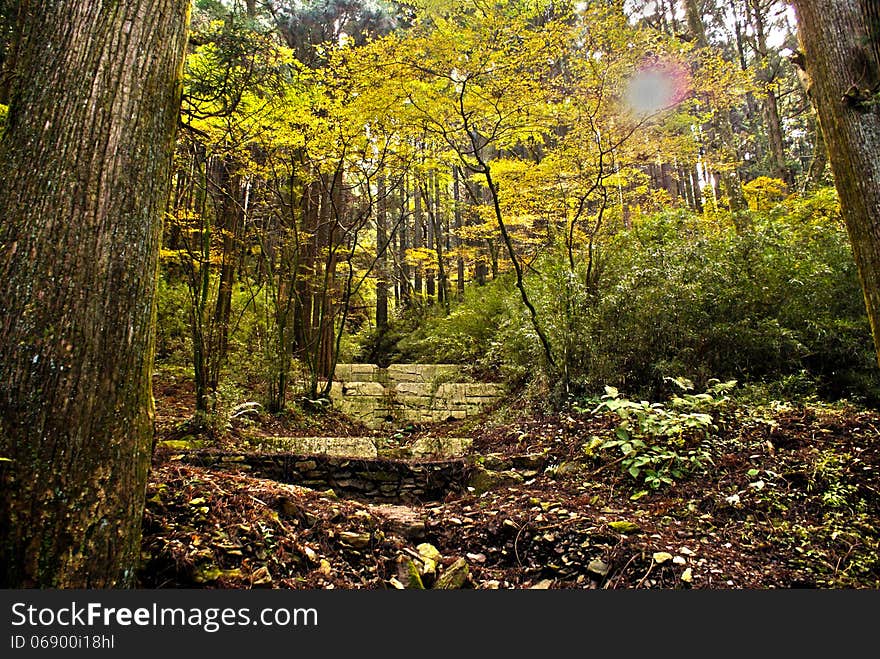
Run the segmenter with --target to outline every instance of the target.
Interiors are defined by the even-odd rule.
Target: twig
[[[652,558],[652,562],[644,576],[641,579],[636,585],[636,589],[641,588],[642,585],[650,574],[655,564],[655,562]]]
[[[633,555],[621,569],[616,576],[622,575],[626,569],[639,555],[638,553]],[[609,579],[603,587],[603,589],[610,589],[612,584],[613,580]]]

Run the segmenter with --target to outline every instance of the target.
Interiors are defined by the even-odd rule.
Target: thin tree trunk
[[[376,327],[379,334],[384,334],[388,327],[388,275],[387,271],[388,233],[387,200],[388,195],[384,176],[380,176],[378,182],[378,192],[376,221],[377,229],[376,245],[377,249],[376,280]]]
[[[413,179],[414,212],[413,221],[413,242],[412,246],[414,250],[420,250],[424,245],[422,199],[421,184],[415,173]],[[423,286],[422,268],[417,262],[414,268],[414,287],[415,299],[420,302],[424,293]]]
[[[736,140],[729,112],[723,111],[714,116],[708,127],[710,136],[716,138],[719,154],[724,162],[724,166],[719,171],[720,181],[728,201],[729,208],[732,212],[737,213],[748,208],[736,167],[739,160],[736,147]],[[684,0],[687,21],[689,28],[699,47],[708,48],[709,44],[698,0]],[[738,223],[738,229],[743,227]]]
[[[453,189],[454,219],[456,231],[455,244],[457,253],[456,264],[457,283],[456,283],[458,299],[462,299],[464,294],[465,286],[465,262],[462,253],[462,247],[464,243],[461,236],[463,225],[463,221],[461,205],[461,195],[459,177],[461,172],[456,164],[453,168]]]
[[[179,86],[190,2],[186,0],[134,0],[118,2],[32,0],[21,4],[18,57],[7,126],[0,149],[0,337],[0,456],[12,461],[0,463],[0,587],[108,588],[132,584],[140,553],[141,521],[153,432],[151,377],[154,344],[155,292],[162,214],[168,202],[173,141],[179,110]]]
[[[756,38],[758,54],[761,64],[758,73],[759,78],[765,85],[765,98],[763,104],[764,119],[772,161],[774,175],[789,184],[793,182],[792,175],[786,161],[782,124],[779,112],[777,95],[773,88],[774,74],[768,61],[769,57],[765,22],[765,18],[760,6],[754,6],[750,12]]]

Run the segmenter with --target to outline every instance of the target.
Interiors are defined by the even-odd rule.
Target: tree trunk
[[[388,194],[385,177],[380,175],[378,185],[377,213],[376,217],[377,231],[376,241],[377,251],[376,276],[376,327],[379,334],[384,334],[388,328],[388,216],[387,212],[388,202]]]
[[[189,0],[134,0],[119,2],[33,0],[20,4],[18,58],[7,128],[0,146],[0,305],[0,456],[12,461],[0,463],[0,587],[106,588],[132,584],[140,553],[141,521],[153,431],[151,376],[154,340],[155,290],[162,213],[167,203]]]
[[[455,245],[457,254],[456,259],[456,274],[457,278],[456,285],[457,297],[462,300],[465,289],[465,264],[462,252],[464,242],[461,237],[463,226],[463,221],[461,205],[461,196],[459,179],[460,173],[457,165],[452,168],[453,176],[453,191],[454,219],[456,232],[455,241]]]
[[[409,248],[409,235],[407,219],[409,208],[407,184],[406,177],[401,180],[400,205],[400,219],[395,230],[398,240],[398,269],[397,274],[399,290],[398,295],[401,305],[405,308],[410,306],[411,298],[410,268],[407,264],[407,252]]]
[[[211,395],[215,397],[218,390],[222,371],[225,365],[228,353],[233,291],[236,282],[245,222],[244,183],[240,175],[230,173],[231,163],[222,158],[215,161],[215,227],[220,236],[221,248],[218,287],[210,329],[211,339],[208,346],[208,387]]]
[[[774,176],[783,180],[790,185],[793,181],[792,174],[786,162],[782,123],[779,112],[778,100],[774,87],[774,81],[775,75],[769,59],[765,20],[762,7],[755,5],[749,13],[755,30],[758,54],[761,64],[758,71],[758,77],[764,83],[766,96],[763,103],[763,112],[772,162]]]
[[[710,142],[717,140],[719,154],[726,165],[719,172],[724,192],[727,198],[730,211],[735,213],[746,210],[748,207],[736,167],[739,160],[736,147],[736,140],[729,112],[723,111],[715,114],[707,128],[710,135]],[[684,0],[687,21],[689,28],[699,47],[708,48],[709,44],[698,0]]]
[[[414,250],[421,250],[424,245],[422,200],[421,183],[418,177],[420,174],[413,173],[413,180],[414,211],[413,222],[412,246]],[[424,292],[423,288],[422,267],[418,261],[414,267],[414,281],[413,285],[415,300],[420,304],[423,300]]]
[[[876,30],[869,27],[870,18],[860,11],[859,0],[795,0],[808,74],[812,81],[812,97],[816,105],[828,150],[828,154],[861,281],[876,348],[880,359],[880,112],[874,100],[860,101],[857,96],[870,94],[864,90],[878,90],[880,64],[872,47],[877,41]]]

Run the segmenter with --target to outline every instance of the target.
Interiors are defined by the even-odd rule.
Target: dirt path
[[[737,416],[714,442],[714,465],[673,486],[646,493],[605,454],[587,458],[582,447],[593,437],[614,434],[614,420],[575,414],[544,416],[523,410],[475,422],[408,429],[406,442],[427,434],[473,437],[475,467],[508,476],[489,487],[449,495],[445,500],[407,506],[340,499],[334,494],[258,478],[233,464],[209,468],[183,463],[174,451],[162,450],[156,456],[145,521],[144,550],[150,557],[140,575],[144,587],[392,588],[435,585],[444,574],[462,578],[460,586],[470,588],[880,588],[880,535],[875,523],[880,511],[880,414],[848,408],[785,407]],[[542,455],[540,466],[522,457]]]

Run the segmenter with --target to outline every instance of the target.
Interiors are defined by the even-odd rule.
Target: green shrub
[[[880,384],[858,276],[833,189],[821,189],[805,197],[792,196],[774,205],[762,202],[763,212],[751,212],[741,234],[717,214],[708,219],[680,209],[636,218],[632,229],[604,237],[595,245],[591,267],[582,260],[571,270],[564,250],[549,250],[529,267],[525,285],[550,342],[559,368],[545,371],[541,347],[509,274],[483,287],[472,287],[448,317],[436,311],[407,316],[384,339],[396,361],[447,361],[491,366],[516,379],[546,377],[555,404],[577,396],[600,392],[606,384],[647,399],[660,399],[670,393],[668,376],[684,375],[703,388],[713,378],[766,385],[832,400],[843,398],[869,404],[880,404]]]
[[[598,449],[620,452],[619,461],[623,472],[653,489],[658,489],[704,469],[707,463],[711,463],[710,438],[716,432],[729,400],[726,394],[736,385],[735,381],[713,383],[707,391],[701,394],[685,393],[673,396],[667,405],[645,401],[635,401],[622,397],[616,388],[606,387],[600,403],[592,410],[592,414],[612,413],[620,420],[614,437],[600,442]],[[672,381],[686,391],[692,390],[692,383],[678,377]],[[576,411],[586,411],[575,406]]]

